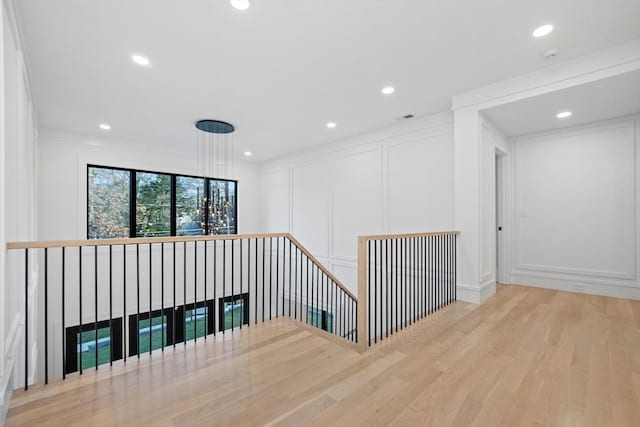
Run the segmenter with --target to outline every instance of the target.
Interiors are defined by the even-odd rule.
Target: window
[[[333,314],[329,313],[325,310],[320,310],[313,308],[308,308],[308,323],[316,327],[324,330],[333,333]]]
[[[97,167],[89,167],[88,172],[88,186],[91,190],[88,194],[88,238],[109,238],[130,237],[130,176],[129,172],[121,170]]]
[[[203,235],[205,227],[204,215],[206,199],[205,188],[205,180],[201,178],[180,177],[180,176],[176,178],[176,227],[177,235],[182,236],[199,235]]]
[[[139,346],[141,354],[152,350],[160,349],[165,346],[172,344],[174,335],[173,330],[172,313],[172,309],[165,309],[164,311],[158,310],[154,310],[149,316],[149,312],[141,313],[138,318],[136,314],[129,316],[129,355],[137,355]]]
[[[200,301],[195,304],[191,303],[184,306],[176,306],[175,310],[171,307],[160,310],[142,313],[129,315],[129,339],[128,354],[131,356],[138,355],[138,348],[142,354],[174,344],[184,342],[184,336],[188,341],[214,333],[214,304],[213,300]]]
[[[70,373],[78,371],[82,366],[82,369],[94,368],[96,365],[96,352],[98,365],[109,363],[113,360],[118,360],[122,358],[122,318],[112,319],[110,329],[108,320],[95,323],[83,324],[81,329],[79,325],[66,328],[66,355],[65,372]]]
[[[136,237],[150,237],[171,236],[171,179],[169,175],[165,175],[152,173],[138,172],[136,176]]]
[[[219,323],[221,331],[237,327],[241,325],[245,325],[249,323],[249,293],[244,293],[219,299],[220,308],[219,309]]]
[[[187,306],[184,312],[184,329],[186,333],[186,339],[187,341],[204,336],[213,332],[214,326],[209,323],[209,318],[213,321],[213,315],[209,316],[210,311],[212,315],[213,304],[211,302],[211,307],[202,303],[196,304],[196,308]]]
[[[186,236],[214,234],[237,234],[237,182],[233,181],[117,168],[89,165],[87,169],[87,235],[89,239],[127,237]]]
[[[209,221],[210,225],[210,234],[236,234],[236,183],[231,181],[213,181],[210,185],[210,217]]]

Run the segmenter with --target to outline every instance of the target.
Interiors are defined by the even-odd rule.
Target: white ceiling
[[[255,160],[264,160],[388,125],[404,114],[425,115],[449,108],[451,95],[547,66],[541,52],[554,47],[561,51],[555,63],[640,37],[640,0],[446,0],[253,0],[250,9],[242,13],[229,6],[228,0],[19,0],[18,5],[37,115],[41,126],[104,135],[96,126],[104,121],[112,125],[112,136],[156,140],[160,143],[192,144],[196,137],[192,124],[198,118],[215,118],[233,122],[238,130],[235,136],[237,151],[252,150]],[[557,30],[544,39],[534,40],[530,33],[537,25],[552,22]],[[131,53],[148,55],[153,65],[144,69],[131,63]],[[382,85],[395,85],[396,93],[388,98],[379,94]],[[324,126],[328,120],[339,123],[332,131]]]
[[[516,136],[576,126],[640,113],[640,70],[559,91],[492,108],[484,111],[491,121],[508,136]],[[561,111],[571,111],[573,116],[560,120],[555,116]]]

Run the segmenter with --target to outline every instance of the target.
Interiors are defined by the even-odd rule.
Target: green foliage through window
[[[128,171],[91,167],[88,170],[88,185],[90,190],[88,194],[88,238],[112,238],[129,237],[130,231],[130,175]]]

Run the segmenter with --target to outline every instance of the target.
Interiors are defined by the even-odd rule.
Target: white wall
[[[638,232],[638,192],[640,187],[636,171],[638,163],[638,117],[621,119],[560,131],[527,136],[513,140],[515,191],[513,219],[515,225],[512,282],[550,288],[620,297],[640,298],[639,266],[637,258]]]
[[[453,225],[453,136],[452,117],[449,112],[415,120],[273,161],[264,165],[260,174],[262,211],[266,214],[262,217],[261,230],[268,232],[290,231],[353,292],[357,293],[357,235],[451,230]]]
[[[5,246],[7,241],[35,239],[36,234],[35,211],[37,206],[36,185],[37,168],[36,164],[37,132],[29,88],[29,81],[21,46],[20,38],[11,1],[2,3],[2,14],[0,35],[2,48],[0,72],[2,122],[0,126],[0,181],[2,188],[0,192],[0,285],[0,362],[0,423],[3,419],[11,390],[15,385],[23,383],[24,361],[24,320],[25,288],[24,257],[19,261],[6,253]],[[37,358],[37,344],[34,325],[38,318],[34,310],[29,317],[29,365],[35,365]],[[37,266],[31,258],[29,273],[28,301],[32,305],[37,299]]]

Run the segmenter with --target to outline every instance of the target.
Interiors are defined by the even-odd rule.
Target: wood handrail
[[[335,275],[334,275],[321,263],[296,239],[289,233],[259,233],[257,234],[217,235],[203,236],[179,236],[144,238],[146,237],[136,238],[98,239],[82,240],[69,240],[47,241],[21,242],[13,242],[7,243],[7,250],[77,247],[112,246],[125,245],[158,244],[162,243],[185,242],[215,241],[222,240],[236,240],[286,237],[319,268],[340,288],[351,298],[357,300],[353,293],[348,290]]]
[[[299,249],[313,262],[339,287],[349,296],[355,301],[359,300],[341,283],[341,281],[334,275],[321,263],[305,248],[290,234],[288,232],[286,235],[295,246]]]
[[[378,235],[368,235],[358,236],[358,239],[363,239],[364,241],[375,240],[389,240],[409,238],[438,236],[459,235],[461,231],[442,231],[440,232],[435,232],[413,233],[394,234]]]
[[[7,250],[24,249],[58,248],[65,247],[84,247],[107,246],[166,243],[181,242],[210,241],[219,240],[235,240],[261,238],[290,237],[289,233],[260,233],[258,234],[213,235],[207,236],[184,236],[127,238],[103,239],[77,240],[41,241],[27,242],[11,242],[7,243]]]

